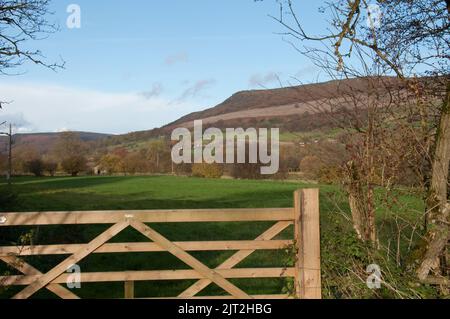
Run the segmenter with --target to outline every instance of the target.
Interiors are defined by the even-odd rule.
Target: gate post
[[[301,190],[297,190],[294,195],[295,231],[295,240],[297,253],[295,271],[295,284],[296,298],[303,299],[321,299],[321,278],[320,239],[320,220],[319,197],[319,189],[305,189]]]

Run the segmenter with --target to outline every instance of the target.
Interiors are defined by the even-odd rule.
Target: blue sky
[[[221,102],[235,92],[243,90],[280,87],[278,76],[284,86],[297,83],[290,77],[294,76],[305,82],[317,81],[318,71],[307,59],[297,52],[276,33],[284,30],[267,15],[279,13],[275,0],[256,2],[252,0],[139,0],[120,1],[116,0],[55,0],[52,9],[56,14],[52,18],[60,24],[62,30],[46,39],[32,44],[43,51],[50,61],[58,61],[61,56],[66,63],[65,69],[55,72],[28,64],[21,69],[26,74],[15,77],[0,77],[0,96],[5,100],[14,101],[0,114],[0,118],[16,121],[18,131],[24,132],[73,130],[118,133],[149,129],[163,125],[185,114],[211,107]],[[300,15],[306,25],[315,31],[323,27],[322,17],[317,13],[318,3],[314,1],[302,1]],[[81,29],[70,29],[66,28],[67,5],[77,3],[81,9]]]

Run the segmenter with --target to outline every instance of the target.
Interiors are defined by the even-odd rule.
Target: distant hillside
[[[384,90],[388,87],[399,87],[399,82],[396,78],[387,77],[378,79],[379,84],[372,78],[366,78],[352,79],[274,89],[244,91],[236,93],[219,105],[202,111],[189,114],[160,128],[111,137],[98,143],[100,147],[127,145],[132,145],[136,143],[163,136],[169,136],[175,127],[186,127],[191,128],[194,120],[202,120],[205,127],[212,126],[220,128],[233,127],[279,127],[282,133],[297,132],[307,132],[333,129],[335,124],[329,117],[321,116],[321,105],[326,101],[339,98],[350,93],[355,94],[367,92],[369,88],[376,87],[380,90]]]
[[[29,134],[18,134],[14,135],[13,139],[14,143],[14,147],[21,146],[28,146],[32,147],[41,153],[45,153],[51,150],[57,141],[61,133],[33,133]],[[107,134],[103,134],[86,132],[77,132],[82,140],[87,142],[91,141],[95,141],[107,138],[112,135]],[[7,149],[7,145],[8,141],[6,137],[2,136],[0,138],[0,153],[4,153]]]
[[[212,108],[199,112],[189,114],[166,126],[170,128],[201,119],[206,123],[212,124],[221,121],[227,121],[239,119],[262,118],[276,118],[289,117],[293,115],[302,115],[314,109],[314,103],[321,100],[334,99],[349,93],[360,93],[367,92],[369,86],[373,85],[373,79],[366,79],[362,78],[328,82],[316,84],[311,84],[277,89],[244,91],[236,93],[222,103]],[[387,86],[398,86],[399,82],[394,78],[386,78],[378,80],[383,82],[380,88]]]

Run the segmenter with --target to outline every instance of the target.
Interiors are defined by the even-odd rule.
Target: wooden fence
[[[134,298],[134,281],[177,280],[197,279],[197,282],[180,294],[177,298],[196,298],[196,295],[212,283],[224,289],[230,296],[213,296],[200,298],[259,299],[296,298],[321,299],[319,206],[319,189],[304,189],[294,193],[294,208],[247,209],[120,211],[69,212],[5,213],[0,213],[0,233],[2,227],[52,225],[113,224],[108,229],[86,244],[28,246],[24,247],[0,247],[0,259],[24,275],[0,276],[0,284],[8,286],[27,286],[12,298],[17,299],[27,299],[44,287],[63,299],[78,299],[74,291],[65,287],[70,274],[65,271],[90,254],[147,252],[169,252],[193,269],[186,270],[133,271],[81,273],[81,282],[124,282],[125,298]],[[253,241],[224,241],[172,242],[150,227],[151,223],[235,222],[259,222],[263,221],[277,222]],[[279,278],[292,277],[295,281],[295,296],[283,295],[266,295],[250,296],[227,279],[240,278]],[[291,245],[295,245],[297,254],[295,267],[285,268],[233,268],[257,250],[278,250],[285,249]],[[238,251],[215,269],[211,269],[190,254],[193,251]],[[71,255],[47,272],[43,273],[24,261],[23,257],[38,255]],[[152,241],[147,243],[106,243],[112,238],[128,227],[132,227]],[[294,237],[290,240],[275,240],[274,238],[291,225],[294,225]]]

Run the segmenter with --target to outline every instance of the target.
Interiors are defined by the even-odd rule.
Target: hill
[[[104,146],[132,145],[163,136],[169,136],[174,128],[179,127],[192,128],[194,120],[202,120],[205,128],[213,126],[218,128],[235,127],[277,127],[286,136],[294,136],[290,133],[320,133],[324,131],[332,131],[337,124],[328,116],[323,116],[323,107],[328,101],[341,98],[350,94],[361,94],[375,88],[385,92],[387,87],[399,87],[399,82],[396,78],[386,77],[375,80],[371,78],[348,79],[274,89],[242,91],[234,94],[223,102],[211,108],[184,116],[179,119],[160,128],[121,135],[111,137],[98,143]]]
[[[212,108],[199,112],[192,113],[183,117],[176,121],[167,125],[168,128],[183,125],[192,121],[202,119],[204,122],[212,124],[220,121],[227,121],[239,119],[260,118],[275,118],[290,117],[293,115],[303,115],[307,112],[321,112],[317,102],[335,99],[351,94],[361,94],[373,88],[374,84],[380,90],[384,90],[388,87],[398,86],[399,82],[394,78],[385,77],[380,79],[366,78],[339,80],[315,84],[311,84],[274,89],[243,91],[236,93],[222,103]]]
[[[56,142],[59,138],[62,133],[33,133],[29,134],[17,134],[13,136],[14,146],[28,146],[32,147],[41,153],[45,153],[52,149]],[[86,132],[77,132],[82,140],[86,142],[96,141],[107,138],[112,135],[105,134]],[[7,137],[1,135],[0,140],[0,153],[4,153],[7,149],[8,141]]]

